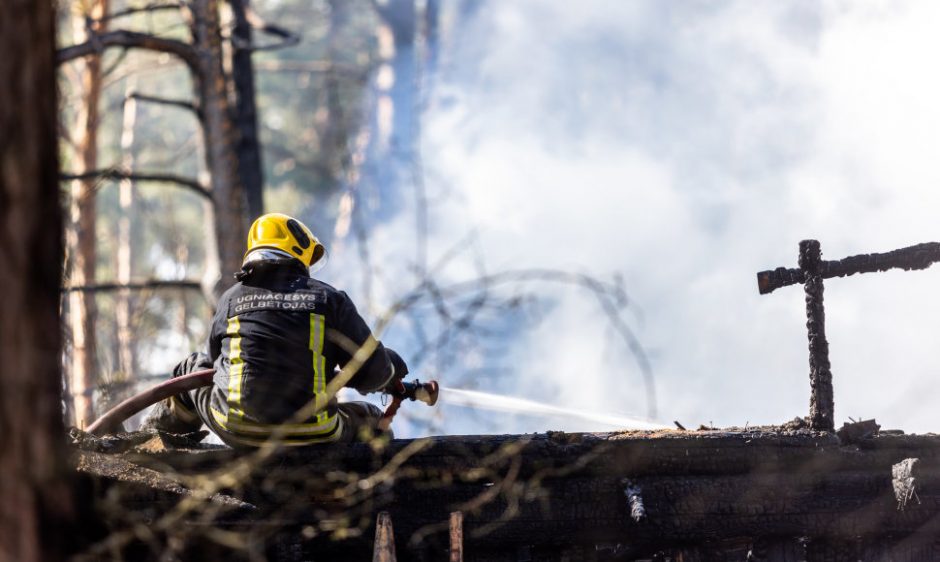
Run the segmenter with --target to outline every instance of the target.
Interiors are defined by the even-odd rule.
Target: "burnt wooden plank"
[[[821,261],[819,265],[819,275],[824,279],[848,276],[859,273],[882,272],[892,269],[913,270],[925,269],[940,260],[940,243],[928,242],[883,253],[860,254],[833,261]],[[762,271],[757,274],[758,286],[760,294],[767,294],[779,288],[791,285],[805,283],[806,273],[801,268],[787,268],[781,267],[773,270]]]

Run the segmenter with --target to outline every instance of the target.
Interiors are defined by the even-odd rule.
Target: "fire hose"
[[[213,384],[214,369],[206,369],[170,379],[125,400],[107,412],[86,429],[87,433],[98,436],[118,430],[121,423],[133,415],[154,404],[178,394]],[[403,400],[421,401],[432,406],[438,401],[439,387],[436,381],[425,383],[398,380],[388,392],[392,399],[379,423],[379,428],[385,431],[389,427]]]
[[[205,386],[210,386],[213,382],[214,369],[206,369],[170,379],[125,400],[107,412],[88,427],[85,432],[98,436],[115,431],[123,421],[147,407],[178,394]]]

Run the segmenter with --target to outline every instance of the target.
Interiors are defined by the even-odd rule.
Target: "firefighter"
[[[287,445],[306,445],[366,438],[374,433],[383,411],[368,402],[337,403],[328,393],[327,387],[336,376],[349,377],[344,384],[364,394],[386,390],[407,374],[407,366],[397,353],[377,342],[347,294],[311,277],[311,268],[325,260],[325,248],[302,222],[283,214],[273,213],[261,216],[251,225],[242,270],[235,275],[238,282],[220,297],[211,325],[206,353],[194,353],[174,369],[174,377],[207,368],[215,368],[214,384],[176,397],[157,405],[143,425],[179,433],[194,431],[204,424],[231,446],[257,446],[274,436]],[[349,367],[339,374],[335,369]]]

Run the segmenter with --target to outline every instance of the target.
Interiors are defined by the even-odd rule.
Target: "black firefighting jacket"
[[[240,281],[223,294],[217,306],[208,341],[208,352],[216,370],[210,408],[214,424],[244,442],[262,441],[270,437],[275,427],[285,441],[304,443],[335,440],[340,434],[342,421],[333,404],[313,415],[299,420],[295,414],[315,401],[326,404],[326,387],[335,376],[334,369],[345,365],[367,340],[376,347],[346,385],[363,393],[381,391],[394,378],[394,368],[384,347],[372,339],[370,330],[347,295],[320,281],[310,278],[305,268],[297,260],[285,259],[251,263],[239,276]]]

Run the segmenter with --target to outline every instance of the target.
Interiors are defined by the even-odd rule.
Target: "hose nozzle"
[[[397,393],[402,399],[406,398],[413,401],[415,400],[423,402],[430,406],[436,405],[439,395],[439,386],[437,381],[430,381],[426,383],[422,383],[417,380],[412,381],[401,381],[401,385]]]

